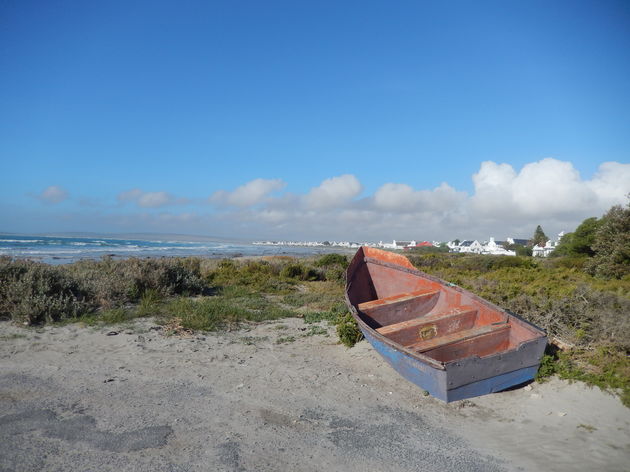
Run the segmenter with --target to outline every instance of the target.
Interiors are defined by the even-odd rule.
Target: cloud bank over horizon
[[[581,221],[591,216],[600,216],[613,205],[624,203],[630,188],[630,165],[616,162],[603,162],[591,180],[582,179],[572,163],[551,158],[525,164],[518,172],[510,164],[488,161],[482,162],[479,171],[472,176],[474,191],[472,195],[454,188],[445,181],[433,189],[416,189],[407,184],[389,182],[382,185],[371,195],[361,197],[362,185],[355,175],[343,175],[327,179],[304,196],[286,195],[268,198],[263,207],[221,212],[218,217],[226,225],[265,229],[264,233],[272,237],[332,238],[369,240],[406,239],[436,239],[504,237],[528,237],[539,223],[551,236],[563,231],[572,231]],[[221,191],[225,199],[239,192],[239,188],[233,192]]]
[[[615,204],[625,204],[630,190],[630,164],[615,162],[603,162],[591,179],[583,179],[572,163],[551,158],[525,164],[519,171],[508,163],[482,162],[478,171],[471,176],[474,190],[471,195],[444,182],[432,189],[417,189],[405,183],[385,182],[371,195],[364,195],[364,187],[357,176],[349,174],[330,177],[301,195],[282,190],[288,185],[281,179],[254,179],[231,190],[222,189],[214,191],[206,201],[195,203],[195,199],[176,197],[165,191],[147,192],[137,189],[122,192],[117,195],[118,205],[135,204],[140,212],[135,214],[118,214],[112,210],[100,216],[101,220],[120,231],[182,232],[242,238],[376,241],[396,239],[434,240],[503,238],[508,237],[529,237],[539,223],[551,238],[561,231],[573,231],[580,222],[591,216],[600,216]],[[50,186],[37,197],[48,204],[68,200],[68,192],[60,187]],[[167,211],[166,206],[188,205],[185,212]],[[190,209],[193,204],[201,208]]]

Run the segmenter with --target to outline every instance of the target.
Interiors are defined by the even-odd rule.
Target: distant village
[[[528,244],[528,240],[508,237],[505,241],[497,241],[491,236],[488,241],[468,240],[461,241],[455,240],[446,243],[435,241],[404,241],[394,240],[390,243],[381,241],[377,243],[370,242],[328,241],[321,242],[305,241],[257,241],[252,244],[259,245],[292,246],[357,248],[361,246],[365,246],[405,251],[414,249],[436,247],[440,248],[447,247],[450,252],[490,255],[516,256],[516,251],[510,248],[520,245],[524,247]],[[544,246],[536,245],[532,246],[532,256],[537,257],[547,257],[556,247],[564,234],[562,231],[555,241],[549,239]]]

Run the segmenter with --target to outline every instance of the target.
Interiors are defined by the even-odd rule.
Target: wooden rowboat
[[[533,379],[537,371],[547,343],[546,335],[541,329],[463,289],[416,270],[405,256],[368,247],[363,247],[358,250],[347,270],[346,301],[364,336],[396,371],[437,398],[449,402],[500,391]]]

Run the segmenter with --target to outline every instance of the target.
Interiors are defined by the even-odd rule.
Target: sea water
[[[51,264],[63,264],[85,259],[99,259],[105,256],[117,258],[144,257],[195,256],[219,258],[245,256],[288,255],[295,256],[319,254],[331,252],[330,248],[319,247],[279,246],[256,245],[251,243],[225,240],[209,240],[197,241],[171,240],[167,238],[153,240],[86,237],[66,237],[44,236],[14,235],[0,234],[0,255],[35,260]]]

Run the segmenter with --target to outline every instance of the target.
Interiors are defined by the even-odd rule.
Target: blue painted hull
[[[501,391],[534,379],[538,369],[538,365],[522,368],[509,372],[499,374],[489,378],[476,381],[454,388],[448,389],[450,371],[436,368],[410,356],[399,350],[395,349],[374,337],[368,329],[362,329],[365,338],[384,359],[404,378],[425,390],[435,397],[446,402],[450,402]]]

